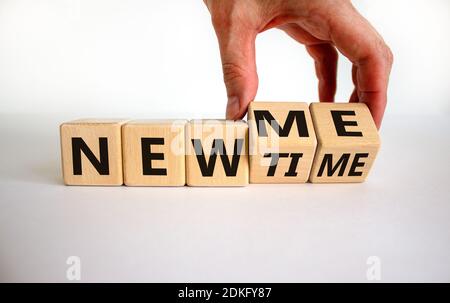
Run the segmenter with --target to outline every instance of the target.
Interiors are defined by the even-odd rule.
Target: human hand
[[[239,119],[246,115],[248,105],[256,95],[258,84],[255,57],[255,40],[257,34],[271,28],[278,28],[306,47],[307,51],[315,61],[315,68],[318,79],[319,101],[324,102],[333,102],[335,98],[338,50],[352,62],[352,77],[355,88],[349,99],[350,102],[363,102],[367,104],[378,128],[380,127],[386,105],[388,81],[393,59],[392,53],[376,30],[358,13],[349,0],[204,0],[212,16],[212,21],[219,43],[225,84],[227,89],[228,101],[226,113],[227,119]]]

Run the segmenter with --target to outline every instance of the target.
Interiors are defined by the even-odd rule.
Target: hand
[[[246,113],[248,105],[256,96],[258,81],[255,59],[255,40],[257,34],[271,28],[278,28],[284,31],[291,37],[306,47],[307,51],[315,61],[315,68],[319,83],[319,98],[321,102],[333,102],[336,90],[336,81],[338,50],[353,63],[352,76],[355,87],[349,102],[363,102],[367,104],[378,128],[380,127],[386,104],[388,80],[394,56],[377,31],[358,13],[349,0],[204,0],[212,16],[212,21],[219,43],[225,84],[227,89],[228,101],[226,113],[227,119],[241,119]]]

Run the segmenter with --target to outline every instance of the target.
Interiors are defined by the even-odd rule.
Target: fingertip
[[[350,103],[355,103],[359,102],[358,92],[356,88],[355,88],[352,93],[349,100]]]
[[[233,97],[229,97],[228,100],[226,110],[226,119],[230,120],[234,120],[237,115],[239,114],[240,110],[240,105],[239,98],[235,96],[231,96]]]
[[[374,122],[378,130],[380,129],[381,125],[381,120],[382,118],[378,116],[373,116],[372,114]]]
[[[385,108],[384,110],[384,106],[380,106],[379,104],[367,103],[366,103],[373,118],[373,120],[378,130],[380,129],[382,122],[384,114]]]
[[[243,119],[247,112],[248,106],[251,101],[245,102],[247,101],[242,101],[245,99],[241,99],[238,97],[229,97],[226,109],[226,119],[229,120],[238,120]]]
[[[374,121],[376,126],[378,130],[380,130],[382,122],[383,116],[376,116],[378,117],[374,118]]]

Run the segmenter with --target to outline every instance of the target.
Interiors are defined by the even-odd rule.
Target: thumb
[[[214,25],[219,44],[221,56],[224,80],[227,92],[228,101],[226,111],[226,118],[235,120],[243,118],[246,114],[249,103],[255,98],[258,85],[258,78],[256,69],[255,54],[255,41],[257,32],[252,29],[241,22],[231,22],[228,20],[225,22],[215,23]]]

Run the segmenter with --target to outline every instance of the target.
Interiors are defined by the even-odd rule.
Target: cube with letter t
[[[250,132],[249,146],[250,162],[250,183],[305,183],[308,179],[316,147],[316,137],[311,117],[307,103],[301,102],[251,102],[249,108],[248,112]]]
[[[123,185],[122,165],[121,126],[127,120],[111,119],[81,119],[63,123],[60,127],[62,161],[64,182],[68,185]]]
[[[314,183],[361,182],[365,180],[376,157],[380,145],[380,141],[377,129],[367,106],[363,103],[311,103],[310,109],[317,136],[318,145],[313,165],[310,176],[310,181]]]

